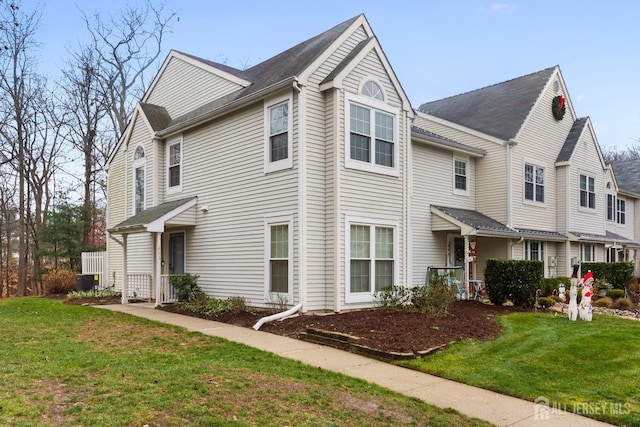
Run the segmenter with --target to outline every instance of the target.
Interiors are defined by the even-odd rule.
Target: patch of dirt
[[[501,334],[503,328],[494,320],[497,316],[524,310],[520,307],[508,306],[495,306],[476,301],[457,301],[446,317],[433,317],[424,314],[377,309],[350,311],[341,313],[319,314],[304,314],[264,324],[259,330],[297,339],[308,327],[346,334],[357,337],[361,345],[385,352],[415,353],[462,340],[473,339],[482,341],[493,339]],[[161,309],[181,314],[190,315],[245,327],[251,327],[262,317],[271,313],[230,312],[215,316],[202,316],[186,311],[179,304],[165,306]]]

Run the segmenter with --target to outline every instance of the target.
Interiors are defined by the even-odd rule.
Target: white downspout
[[[269,322],[290,316],[297,312],[302,308],[302,304],[298,304],[286,311],[278,313],[268,316],[259,319],[257,323],[253,325],[253,330],[259,330],[261,326],[265,323]]]
[[[306,210],[306,176],[304,142],[304,110],[305,102],[303,89],[298,84],[297,77],[293,82],[293,88],[298,94],[298,168],[299,178],[298,187],[299,191],[298,204],[298,257],[299,261],[298,274],[299,301],[299,305],[306,312],[306,276],[307,272],[306,259],[306,221],[307,217]]]
[[[518,143],[512,138],[506,142],[507,152],[507,177],[506,181],[507,189],[506,187],[507,197],[507,227],[513,230],[512,223],[512,148]],[[517,243],[511,243],[510,259],[514,259],[514,245]],[[522,242],[523,238],[521,238],[518,243]]]

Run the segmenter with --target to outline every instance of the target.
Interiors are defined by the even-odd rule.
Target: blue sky
[[[600,145],[604,148],[628,146],[640,138],[640,24],[640,2],[633,0],[605,1],[583,0],[474,1],[438,0],[406,1],[357,0],[293,1],[165,0],[167,8],[176,11],[180,19],[174,23],[165,43],[166,50],[176,49],[239,68],[255,64],[363,12],[367,17],[414,108],[425,102],[439,99],[538,71],[559,64],[568,89],[570,98],[579,117],[591,116]],[[47,72],[55,76],[67,54],[66,48],[87,37],[76,3],[87,12],[115,13],[131,1],[116,0],[100,3],[65,0],[41,0],[42,21],[38,38],[43,43],[41,62],[47,65]],[[33,1],[22,0],[23,7],[29,8]]]

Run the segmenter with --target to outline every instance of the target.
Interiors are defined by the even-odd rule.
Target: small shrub
[[[542,297],[538,298],[538,306],[541,308],[547,308],[552,306],[555,304],[555,300],[553,298],[549,297]]]
[[[44,289],[46,294],[69,293],[67,292],[75,291],[76,287],[76,274],[73,270],[62,268],[61,269],[53,270],[44,275],[43,282]]]
[[[613,303],[613,307],[617,309],[624,310],[629,310],[632,308],[633,304],[630,299],[626,298],[619,298]]]
[[[614,300],[616,300],[620,298],[624,298],[625,294],[625,291],[622,289],[609,289],[607,292],[607,296],[613,299]]]
[[[211,316],[226,312],[233,311],[234,309],[234,302],[230,299],[222,300],[204,297],[199,298],[188,301],[182,303],[183,307],[195,313],[203,315]]]
[[[405,309],[411,302],[413,292],[411,288],[404,286],[394,285],[386,287],[381,290],[374,293],[375,303],[378,308],[387,309]],[[426,288],[423,286],[417,286],[412,289],[420,288]]]
[[[598,298],[598,299],[593,301],[593,306],[596,307],[610,308],[613,304],[613,300],[611,298],[607,297],[603,297],[602,298]]]
[[[561,282],[558,278],[542,278],[540,284],[541,296],[546,297],[553,295],[554,291],[558,292],[557,291],[559,286]]]
[[[108,289],[104,289],[96,291],[95,290],[85,291],[73,291],[68,294],[67,298],[71,300],[74,299],[79,299],[96,297],[101,298],[113,296],[121,296],[121,292]]]
[[[441,317],[446,316],[449,310],[453,305],[456,299],[454,292],[443,283],[436,283],[423,287],[418,287],[412,288],[412,296],[411,301],[415,309],[426,314]]]
[[[188,273],[181,273],[179,274],[171,274],[169,277],[169,282],[176,292],[176,297],[179,302],[193,301],[201,298],[205,296],[204,292],[200,288],[197,283],[199,276]]]
[[[251,312],[252,310],[251,308],[247,306],[245,298],[241,296],[235,296],[233,297],[229,297],[228,300],[232,303],[233,307],[233,311],[238,312]]]
[[[552,295],[550,298],[556,303],[563,302],[561,298],[557,295]],[[565,293],[565,297],[566,299],[566,295]]]

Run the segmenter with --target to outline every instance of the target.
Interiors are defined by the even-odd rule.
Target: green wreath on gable
[[[553,115],[556,120],[562,120],[565,114],[566,110],[566,105],[564,96],[560,95],[553,98],[552,107],[552,111]]]

